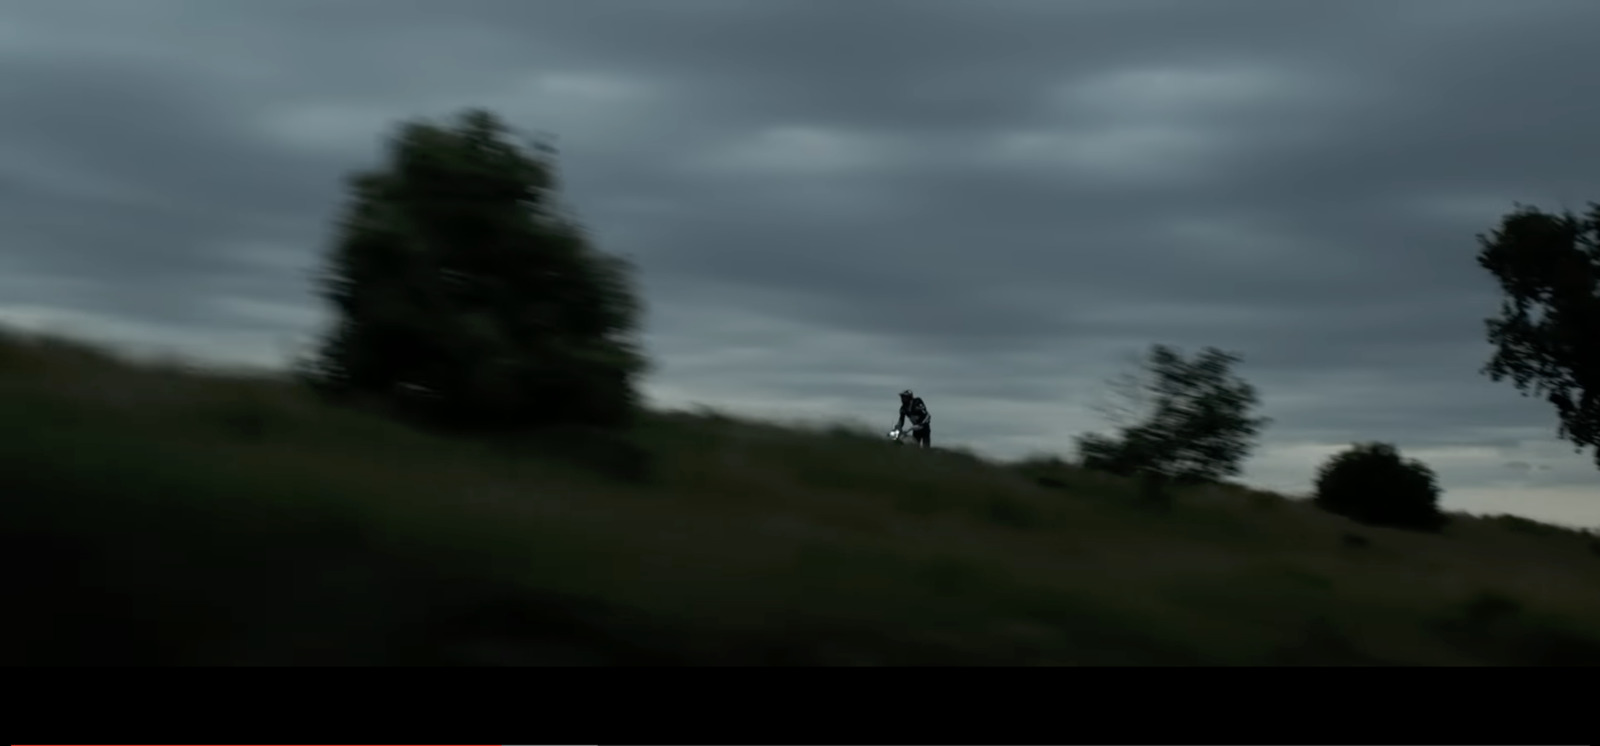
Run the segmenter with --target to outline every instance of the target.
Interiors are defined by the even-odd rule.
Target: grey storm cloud
[[[1475,238],[1517,201],[1558,209],[1600,198],[1600,46],[1600,4],[1587,0],[1289,3],[1266,0],[860,0],[846,5],[799,0],[458,0],[54,2],[14,0],[0,14],[0,322],[72,326],[202,354],[268,363],[316,330],[322,311],[308,287],[350,171],[372,165],[396,122],[486,104],[525,129],[555,134],[570,202],[602,246],[637,262],[650,312],[646,340],[659,365],[647,385],[663,404],[706,403],[770,416],[874,419],[907,384],[926,393],[947,440],[999,455],[1068,448],[1073,434],[1104,426],[1092,410],[1126,355],[1154,342],[1238,350],[1274,424],[1250,475],[1300,490],[1314,460],[1353,440],[1387,440],[1436,460],[1447,487],[1475,509],[1501,492],[1508,509],[1600,524],[1600,501],[1550,497],[1554,488],[1593,489],[1593,466],[1553,440],[1554,413],[1477,373],[1488,356],[1482,321],[1496,309],[1495,288],[1474,262]]]

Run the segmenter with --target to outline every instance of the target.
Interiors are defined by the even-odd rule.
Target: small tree
[[[1079,457],[1084,466],[1126,475],[1141,474],[1157,483],[1171,479],[1189,482],[1210,482],[1239,473],[1267,419],[1250,415],[1258,400],[1254,387],[1233,375],[1232,366],[1242,360],[1239,356],[1208,347],[1191,359],[1164,345],[1154,345],[1141,365],[1141,376],[1120,378],[1119,394],[1135,404],[1123,410],[1137,413],[1139,420],[1121,427],[1117,436],[1089,435],[1078,438]]]
[[[1319,470],[1315,484],[1314,504],[1325,511],[1346,517],[1363,524],[1424,531],[1436,531],[1444,525],[1446,518],[1438,506],[1440,491],[1433,471],[1418,460],[1404,460],[1393,445],[1382,443],[1360,443],[1330,458]]]
[[[635,410],[634,380],[646,366],[632,339],[640,310],[625,262],[594,250],[556,202],[556,181],[548,147],[520,148],[504,125],[488,111],[467,111],[449,126],[417,121],[403,125],[389,144],[386,166],[350,178],[352,196],[319,286],[336,311],[336,322],[302,372],[317,388],[333,396],[374,398],[431,422],[479,429],[554,424],[621,425]]]
[[[1491,235],[1477,237],[1481,246],[1478,263],[1494,275],[1505,295],[1500,317],[1487,320],[1488,339],[1498,350],[1482,371],[1496,381],[1509,377],[1524,395],[1542,394],[1556,410],[1560,421],[1558,436],[1581,449],[1593,446],[1596,466],[1600,466],[1600,204],[1593,204],[1587,216],[1545,214],[1537,209],[1518,206]]]

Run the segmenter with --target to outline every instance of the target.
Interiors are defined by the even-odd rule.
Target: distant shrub
[[[1433,471],[1419,461],[1402,459],[1395,446],[1383,443],[1362,443],[1334,456],[1320,468],[1316,481],[1313,503],[1321,509],[1368,525],[1435,532],[1443,527],[1447,519],[1438,506],[1440,491]]]

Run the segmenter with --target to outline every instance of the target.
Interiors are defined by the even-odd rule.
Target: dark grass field
[[[519,442],[477,442],[425,434],[377,417],[325,407],[287,382],[162,364],[134,364],[68,341],[7,335],[0,343],[0,490],[14,632],[3,639],[5,662],[14,665],[1595,665],[1600,664],[1600,538],[1522,519],[1458,517],[1438,536],[1361,527],[1278,495],[1224,485],[1181,492],[1166,510],[1146,507],[1133,484],[1056,463],[992,464],[959,452],[898,449],[873,432],[764,426],[710,414],[657,413],[624,435],[574,432]]]

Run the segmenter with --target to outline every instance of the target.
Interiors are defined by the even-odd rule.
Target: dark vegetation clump
[[[385,164],[349,179],[351,193],[320,283],[321,295],[332,304],[336,321],[301,367],[302,378],[332,400],[365,403],[429,426],[471,433],[518,433],[550,427],[618,428],[630,424],[638,410],[637,378],[647,367],[635,339],[641,309],[626,262],[596,250],[558,202],[555,171],[549,147],[522,147],[498,118],[485,111],[468,111],[449,125],[413,121],[402,126],[389,143]]]
[[[1495,381],[1510,379],[1520,393],[1543,397],[1555,410],[1560,424],[1556,434],[1579,450],[1593,448],[1596,466],[1600,466],[1600,341],[1600,203],[1592,203],[1587,214],[1549,213],[1521,205],[1503,217],[1499,226],[1488,235],[1479,235],[1478,264],[1493,275],[1504,295],[1500,315],[1487,321],[1487,336],[1496,353],[1482,371]]]
[[[1190,358],[1170,346],[1153,345],[1135,372],[1124,376],[1117,386],[1127,423],[1114,435],[1088,434],[1077,439],[1078,460],[1084,468],[1140,479],[1139,493],[1147,502],[1166,503],[1171,486],[1213,483],[1239,473],[1268,419],[1251,414],[1259,401],[1254,387],[1234,375],[1232,368],[1241,357],[1210,347]]]
[[[1326,511],[1368,525],[1423,531],[1439,531],[1447,521],[1439,506],[1440,491],[1433,472],[1419,461],[1402,459],[1395,446],[1382,443],[1357,444],[1333,457],[1320,468],[1315,484],[1314,505]]]

